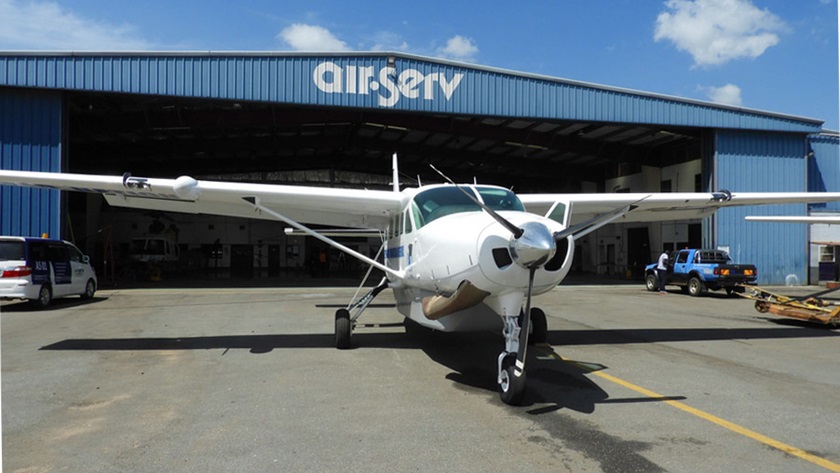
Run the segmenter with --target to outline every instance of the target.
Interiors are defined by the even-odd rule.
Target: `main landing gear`
[[[526,383],[526,375],[523,362],[519,361],[520,345],[524,343],[529,345],[545,343],[547,338],[547,320],[544,311],[538,308],[530,308],[530,323],[525,323],[524,312],[518,316],[503,316],[504,322],[503,334],[505,341],[505,350],[498,356],[498,390],[500,398],[505,404],[514,405],[520,405],[524,398]],[[522,324],[526,325],[530,333],[526,335],[522,330]]]
[[[388,283],[387,278],[383,278],[381,282],[364,296],[359,299],[346,308],[338,309],[335,314],[335,340],[336,348],[341,349],[345,349],[350,348],[352,331],[356,321],[376,296],[385,289],[388,288]],[[351,317],[351,311],[355,312]]]

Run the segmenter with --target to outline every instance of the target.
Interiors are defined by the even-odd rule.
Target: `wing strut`
[[[366,263],[398,278],[402,279],[405,274],[401,271],[397,271],[382,264],[323,235],[260,204],[258,197],[249,196],[241,198],[254,207],[255,211],[263,213],[273,217],[303,232],[308,235],[320,240],[337,249]]]
[[[623,216],[629,212],[637,208],[637,204],[648,198],[646,197],[631,204],[597,216],[584,222],[574,225],[554,234],[555,241],[564,240],[567,236],[572,235],[575,241],[590,233],[606,225]]]

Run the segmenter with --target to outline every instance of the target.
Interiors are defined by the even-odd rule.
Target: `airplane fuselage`
[[[404,274],[403,278],[388,275],[401,314],[427,327],[444,331],[495,329],[501,325],[500,315],[514,315],[520,312],[527,289],[529,270],[514,261],[510,251],[511,233],[480,208],[464,203],[458,193],[463,192],[451,185],[419,191],[407,200],[404,213],[393,219],[388,231],[385,249],[386,266]],[[545,293],[559,284],[569,272],[573,252],[573,241],[569,238],[566,246],[558,249],[552,261],[536,270],[532,295]],[[538,222],[554,233],[566,227],[557,221],[525,212],[518,202],[510,201],[499,206],[509,205],[509,210],[498,210],[498,214],[518,227],[527,222]],[[476,192],[485,200],[515,200],[516,196],[504,189],[485,186],[466,186],[466,190],[481,189]],[[433,206],[427,194],[448,193],[437,198]],[[429,301],[432,297],[439,297],[435,304]]]

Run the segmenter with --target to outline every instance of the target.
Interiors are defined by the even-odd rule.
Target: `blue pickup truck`
[[[695,296],[702,296],[709,290],[725,289],[729,295],[737,289],[737,285],[754,283],[757,277],[757,271],[755,266],[750,264],[733,264],[731,259],[725,251],[708,249],[684,249],[669,255],[669,272],[666,284],[680,286],[683,292]],[[658,291],[658,279],[656,271],[656,263],[646,266],[645,279],[646,288],[650,291]]]

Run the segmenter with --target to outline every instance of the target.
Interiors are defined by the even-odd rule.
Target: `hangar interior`
[[[187,174],[199,179],[230,180],[282,184],[391,189],[391,155],[397,152],[402,187],[442,182],[428,164],[441,168],[456,182],[477,182],[505,186],[521,192],[586,192],[625,191],[650,184],[627,181],[638,177],[655,182],[656,191],[699,191],[702,187],[700,162],[704,130],[624,124],[460,115],[431,115],[422,113],[324,107],[305,107],[242,101],[222,101],[96,93],[67,93],[67,172],[82,173],[174,177]],[[152,215],[116,209],[106,218],[116,224],[116,241],[123,246],[150,226],[137,219],[160,220],[178,228],[184,252],[203,246],[203,253],[219,237],[224,247],[222,260],[210,262],[244,275],[254,271],[275,275],[279,272],[315,273],[313,260],[326,250],[331,268],[358,268],[354,262],[338,262],[340,254],[309,238],[281,236],[276,225],[209,216]],[[627,270],[619,252],[622,245],[605,244],[601,255],[579,256],[578,271],[623,276]],[[652,258],[646,225],[632,231],[635,271]],[[684,229],[682,241],[671,241],[671,246],[701,245],[699,223],[669,224]],[[84,207],[78,198],[72,210],[98,206],[99,199],[87,199]],[[377,242],[349,242],[375,254]],[[686,180],[677,180],[680,169],[692,171]],[[97,228],[76,229],[75,234],[89,234]],[[675,178],[659,179],[664,167]],[[218,231],[205,231],[210,224]]]
[[[743,127],[692,119],[629,120],[601,103],[602,113],[512,113],[503,108],[491,114],[477,106],[435,110],[418,107],[385,107],[325,100],[270,100],[234,93],[198,97],[150,90],[143,92],[87,84],[43,85],[38,77],[17,80],[8,72],[0,91],[8,95],[60,94],[61,110],[60,169],[65,172],[160,177],[190,175],[197,178],[285,184],[390,189],[392,153],[398,154],[402,187],[442,181],[429,167],[431,163],[457,181],[496,184],[522,192],[686,192],[716,190],[719,146],[718,126],[738,129]],[[93,256],[123,260],[131,250],[131,240],[156,235],[177,240],[181,260],[192,270],[220,269],[240,276],[311,275],[355,275],[364,269],[311,238],[285,235],[280,225],[221,217],[164,214],[112,209],[97,195],[71,194],[63,202],[62,237],[76,239]],[[624,278],[639,276],[645,263],[651,262],[662,248],[719,245],[714,221],[692,221],[608,226],[577,245],[575,271]],[[746,114],[796,124],[784,134],[804,150],[807,132],[820,129],[816,121],[747,110]],[[377,61],[407,61],[415,67],[481,71],[504,76],[509,73],[390,53],[375,54]],[[741,111],[669,97],[613,90],[600,86],[570,82],[568,86],[628,95],[732,114]],[[374,239],[346,239],[343,243],[374,256],[380,243]],[[503,90],[488,88],[479,101],[502,101]],[[7,71],[20,67],[7,58],[0,60]],[[93,59],[115,59],[116,55],[93,55]],[[826,154],[838,149],[835,139]]]

